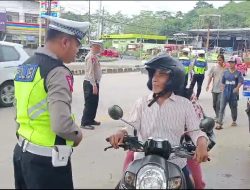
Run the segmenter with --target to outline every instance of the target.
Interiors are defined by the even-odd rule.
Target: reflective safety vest
[[[194,63],[194,74],[205,74],[206,66],[207,68],[207,63],[205,59],[203,58],[197,58]]]
[[[17,73],[15,77],[14,84],[15,88],[16,108],[16,120],[19,125],[17,133],[32,143],[42,146],[50,147],[55,145],[56,139],[58,136],[52,131],[51,126],[50,114],[48,110],[47,93],[44,86],[44,78],[41,77],[40,70],[40,66],[37,64],[23,64],[18,67]],[[73,141],[66,141],[66,145],[73,145]]]
[[[189,58],[185,56],[181,57],[180,56],[179,60],[183,65],[185,69],[185,74],[188,74],[190,71],[190,66],[191,62]]]

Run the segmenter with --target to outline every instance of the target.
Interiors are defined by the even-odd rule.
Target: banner
[[[61,16],[60,15],[60,6],[58,1],[51,1],[51,12],[50,16],[57,17]],[[40,1],[40,14],[41,16],[46,15],[47,15],[48,5],[48,1]]]
[[[7,19],[6,12],[1,12],[0,10],[0,31],[5,31],[6,29],[6,25]]]

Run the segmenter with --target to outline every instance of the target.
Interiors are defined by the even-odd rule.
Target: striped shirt
[[[168,139],[168,140],[172,146],[179,145],[181,136],[184,132],[186,126],[188,131],[191,130],[199,129],[200,119],[198,118],[194,108],[191,102],[187,99],[183,97],[175,95],[174,93],[167,99],[163,103],[160,107],[158,103],[154,103],[151,107],[148,107],[148,103],[153,99],[153,92],[149,95],[141,98],[137,101],[128,118],[129,122],[134,125],[138,132],[138,137],[140,141],[144,142],[150,137],[157,137],[163,139]],[[197,139],[201,136],[207,137],[205,133],[201,131],[196,131],[189,134],[195,144],[197,143]],[[186,158],[176,158],[168,161],[177,164],[181,168],[186,166]],[[135,155],[135,159],[143,158],[144,154],[136,152]]]
[[[99,61],[97,55],[94,54],[90,51],[86,57],[85,60],[85,75],[84,80],[90,81],[89,82],[93,85],[97,84],[95,83],[100,83],[101,78],[102,74],[101,66]]]

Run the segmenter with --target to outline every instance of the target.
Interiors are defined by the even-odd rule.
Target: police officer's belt
[[[19,136],[18,141],[18,145],[22,148],[23,152],[27,151],[33,154],[39,155],[42,156],[51,157],[52,155],[52,151],[53,147],[46,147],[37,145],[30,142],[23,138],[24,137]]]

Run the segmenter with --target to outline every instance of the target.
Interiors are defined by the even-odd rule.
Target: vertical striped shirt
[[[175,95],[174,93],[167,99],[163,103],[161,106],[157,103],[155,103],[150,107],[148,107],[148,103],[153,99],[153,92],[149,95],[141,98],[137,101],[128,118],[128,121],[135,126],[138,132],[138,137],[140,141],[144,142],[150,137],[157,137],[163,139],[167,139],[173,147],[180,144],[180,139],[183,134],[185,129],[185,124],[188,131],[192,130],[199,129],[200,119],[199,119],[191,102],[187,99],[183,97]],[[190,132],[189,134],[195,144],[197,143],[197,139],[202,136],[207,137],[205,133],[201,131]],[[186,166],[186,158],[176,158],[168,161],[177,164],[181,168]],[[141,153],[135,153],[135,159],[139,159],[145,155]]]

